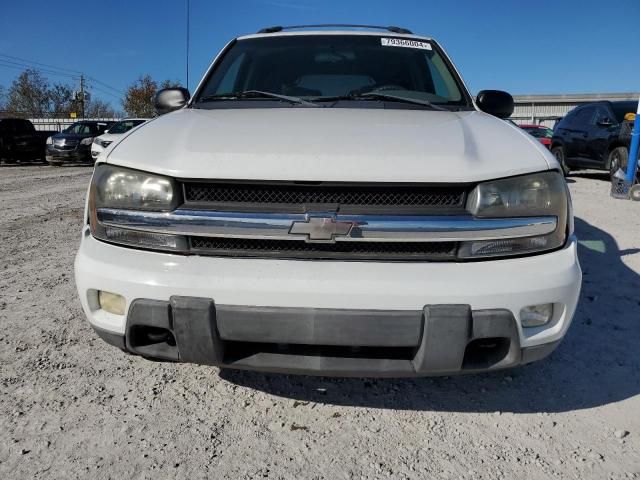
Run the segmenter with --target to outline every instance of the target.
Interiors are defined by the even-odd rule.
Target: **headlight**
[[[569,204],[567,188],[563,177],[557,171],[544,172],[481,183],[469,195],[467,208],[474,216],[483,218],[531,217],[554,216],[557,221],[557,229],[552,233],[547,235],[508,239],[464,242],[460,247],[459,256],[465,258],[522,254],[549,250],[561,247],[565,243],[568,227],[568,208]]]
[[[169,211],[175,209],[179,201],[179,195],[176,190],[174,181],[170,178],[148,173],[105,164],[96,167],[91,184],[89,196],[89,208],[91,231],[95,237],[112,242],[141,247],[150,247],[169,250],[178,250],[186,248],[186,239],[181,236],[147,233],[101,224],[100,219],[100,209],[116,209],[162,211]]]
[[[174,193],[174,183],[172,179],[154,174],[103,164],[97,167],[92,180],[91,191],[91,198],[95,203],[95,208],[117,208],[122,209],[168,211],[175,208],[177,199]]]
[[[80,142],[81,145],[89,145],[93,142],[94,138],[92,137],[87,137],[89,138],[82,139]]]
[[[101,145],[101,140],[97,137],[93,139],[93,144],[100,145]]]
[[[46,142],[47,145],[52,145],[53,143],[53,139],[50,135],[50,137],[47,137]]]

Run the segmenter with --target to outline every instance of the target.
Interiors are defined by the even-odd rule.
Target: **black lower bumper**
[[[559,342],[521,349],[516,321],[510,311],[501,309],[472,311],[468,305],[427,305],[420,311],[397,311],[248,307],[217,305],[210,298],[172,297],[170,302],[140,299],[130,305],[125,336],[97,330],[98,334],[107,342],[133,354],[155,359],[213,365],[222,367],[288,373],[339,376],[393,377],[439,375],[502,369],[542,359],[554,350]]]
[[[47,148],[45,157],[48,162],[52,163],[75,162],[87,162],[92,160],[90,149],[77,147],[75,150],[58,150],[50,148]]]

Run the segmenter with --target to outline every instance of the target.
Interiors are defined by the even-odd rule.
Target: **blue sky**
[[[472,92],[487,88],[503,89],[515,94],[544,93],[621,92],[640,91],[640,0],[457,0],[235,0],[231,1],[191,0],[191,39],[190,86],[192,90],[216,53],[234,36],[254,32],[263,26],[312,23],[358,23],[402,26],[439,40],[456,64]],[[68,69],[81,71],[102,82],[89,81],[94,95],[119,107],[118,93],[140,75],[148,73],[157,79],[177,79],[185,83],[185,62],[186,0],[111,0],[93,1],[7,0],[0,9],[0,55],[9,55]],[[0,85],[8,87],[21,69],[17,66],[8,67],[6,62],[0,62]],[[49,75],[51,81],[74,82],[71,78]]]

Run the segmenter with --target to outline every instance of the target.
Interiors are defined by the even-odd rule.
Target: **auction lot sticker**
[[[411,48],[415,48],[427,50],[432,50],[430,43],[413,40],[408,39],[392,38],[386,38],[382,37],[381,42],[382,46],[390,46]]]

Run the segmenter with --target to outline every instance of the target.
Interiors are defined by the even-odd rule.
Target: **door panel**
[[[607,158],[609,139],[611,133],[616,127],[615,122],[615,118],[609,110],[603,106],[599,106],[596,110],[590,129],[590,133],[588,138],[586,155],[589,161],[593,162],[599,166],[604,167]],[[612,125],[600,125],[599,123],[606,120],[610,121]]]

